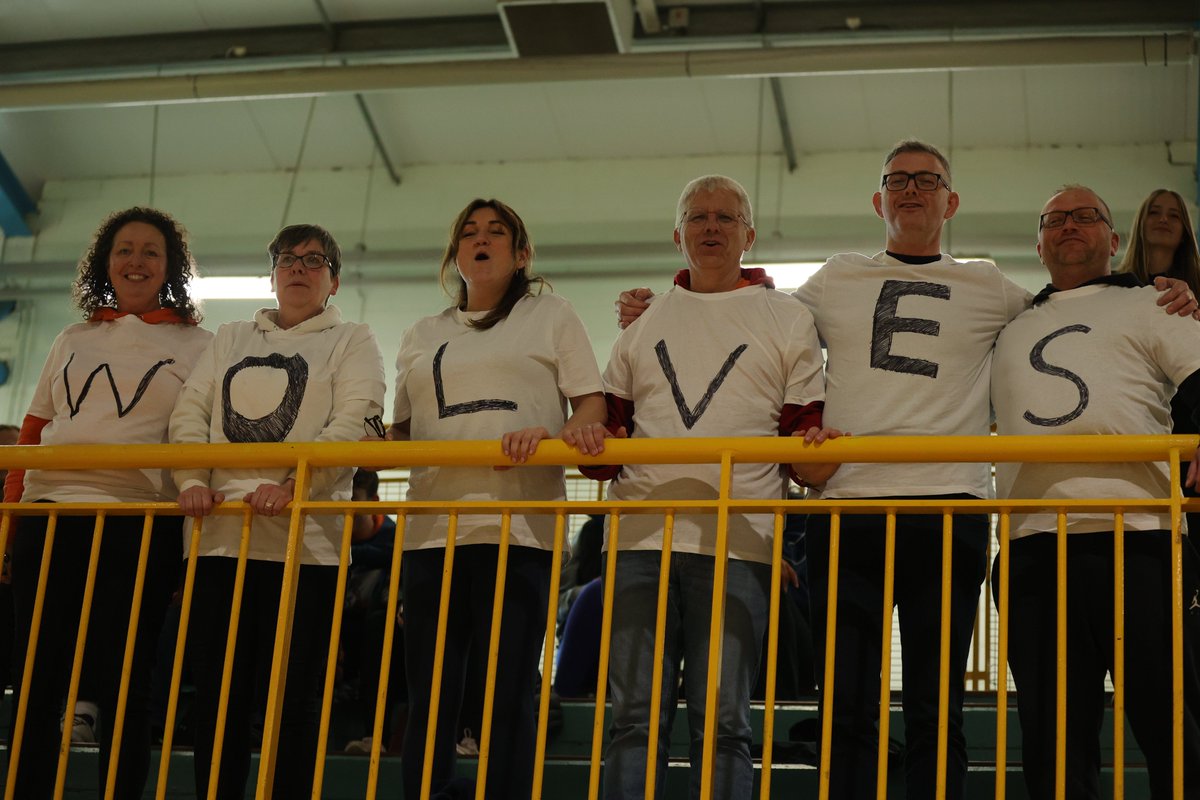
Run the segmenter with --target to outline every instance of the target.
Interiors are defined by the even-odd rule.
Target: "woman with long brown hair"
[[[533,248],[521,217],[498,200],[475,199],[462,210],[452,226],[441,268],[442,283],[455,303],[437,315],[420,320],[403,334],[398,359],[394,416],[389,438],[420,440],[474,440],[498,438],[515,465],[527,460],[541,439],[557,436],[590,455],[600,451],[606,414],[599,371],[582,322],[564,299],[542,290],[543,279],[532,275]],[[432,797],[451,790],[460,704],[469,678],[468,658],[486,660],[501,530],[500,514],[480,513],[458,517],[441,687],[433,687],[433,664],[442,574],[449,530],[447,516],[414,515],[409,518],[404,539],[403,582],[409,715],[403,754],[404,797],[419,797],[431,693],[440,692],[433,760]],[[512,515],[494,698],[493,731],[486,780],[488,798],[527,797],[531,789],[536,723],[535,688],[549,592],[554,519],[546,515]],[[528,466],[499,472],[489,467],[424,467],[411,470],[409,500],[564,500],[564,469],[554,466]],[[567,417],[568,400],[575,413]]]

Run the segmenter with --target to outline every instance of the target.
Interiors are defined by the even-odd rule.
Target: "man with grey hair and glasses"
[[[678,203],[673,238],[687,265],[643,320],[617,337],[604,377],[610,433],[638,438],[802,436],[817,444],[838,434],[820,427],[823,396],[822,356],[810,311],[777,290],[761,269],[743,269],[740,262],[755,240],[751,205],[741,184],[723,175],[697,177],[685,187]],[[728,514],[725,610],[720,630],[718,705],[708,708],[706,694],[713,606],[712,588],[719,560],[716,514],[676,513],[670,547],[660,707],[651,707],[659,572],[666,536],[661,515],[622,514],[615,549],[606,535],[606,558],[616,558],[609,673],[613,709],[611,742],[605,756],[605,798],[644,798],[648,756],[657,764],[655,797],[662,795],[681,664],[687,663],[683,687],[690,733],[691,797],[700,795],[706,716],[714,714],[713,797],[735,800],[752,795],[754,775],[749,697],[757,672],[770,598],[773,525],[772,514]],[[722,479],[719,464],[633,464],[582,470],[591,477],[611,480],[607,497],[614,500],[710,500],[718,498]],[[731,496],[739,498],[782,500],[788,480],[777,464],[733,465]],[[836,466],[802,463],[791,468],[801,479],[823,482]],[[650,718],[661,721],[656,752],[647,753]]]

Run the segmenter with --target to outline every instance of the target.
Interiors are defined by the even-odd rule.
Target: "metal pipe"
[[[789,173],[794,173],[798,165],[796,153],[783,95],[781,81],[778,76],[773,76],[769,79],[778,122]]]
[[[1194,33],[1175,34],[993,39],[783,47],[533,58],[512,58],[400,64],[374,64],[123,78],[0,85],[0,110],[63,108],[306,96],[449,86],[705,77],[751,78],[839,73],[863,73],[1063,65],[1141,64],[1157,66],[1188,63],[1195,50]]]

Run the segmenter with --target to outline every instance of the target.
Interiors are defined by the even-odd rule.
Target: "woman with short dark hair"
[[[357,441],[366,419],[380,415],[385,388],[381,355],[373,334],[365,324],[343,321],[338,308],[327,303],[340,287],[340,251],[332,236],[318,225],[295,225],[282,229],[269,246],[277,308],[258,310],[253,320],[223,324],[183,389],[171,419],[171,442],[268,442]],[[296,485],[294,470],[283,468],[218,468],[210,470],[175,470],[180,508],[190,517],[206,516],[226,499],[245,501],[254,511],[216,797],[243,798],[249,772],[252,722],[269,682],[290,515],[285,514]],[[304,516],[295,607],[274,781],[276,797],[297,798],[310,795],[317,744],[321,687],[333,613],[340,550],[341,516]],[[197,690],[193,719],[196,730],[195,759],[196,796],[207,796],[224,660],[242,532],[241,517],[220,515],[205,519],[197,567],[188,650]],[[350,500],[352,467],[313,469],[309,497],[320,500]]]

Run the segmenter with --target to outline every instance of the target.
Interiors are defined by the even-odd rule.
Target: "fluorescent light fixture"
[[[199,277],[192,280],[189,286],[189,292],[193,298],[200,300],[261,299],[273,299],[275,295],[271,287],[269,276],[238,277]]]
[[[782,290],[791,290],[803,285],[825,262],[779,262],[777,263],[761,263],[747,264],[743,266],[762,268],[771,276],[777,289]]]

